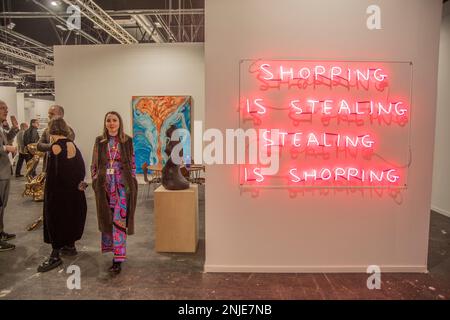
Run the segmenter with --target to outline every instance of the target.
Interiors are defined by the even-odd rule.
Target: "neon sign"
[[[296,68],[283,65],[280,65],[274,69],[269,63],[263,63],[259,65],[259,70],[263,80],[280,80],[280,81],[301,79],[306,80],[312,79],[317,80],[321,78],[327,78],[333,81],[338,81],[342,80],[351,81],[353,77],[358,81],[362,80],[366,81],[383,82],[387,77],[381,68],[352,69],[350,68],[344,69],[338,66],[330,66],[327,68],[322,65],[317,65],[310,67],[306,67]]]
[[[240,90],[239,127],[243,129],[256,128],[259,132],[257,138],[260,148],[259,152],[265,152],[269,155],[275,151],[279,154],[280,162],[278,172],[267,174],[264,164],[242,165],[240,169],[240,186],[311,187],[334,187],[343,184],[348,187],[406,187],[407,177],[411,108],[410,94],[412,65],[408,62],[309,61],[299,60],[242,60],[240,68]]]

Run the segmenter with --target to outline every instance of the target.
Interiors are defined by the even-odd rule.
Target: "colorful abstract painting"
[[[191,129],[191,96],[133,96],[132,101],[133,125],[133,137],[137,171],[138,173],[142,173],[142,165],[145,163],[152,165],[160,164],[164,165],[168,157],[164,151],[166,144],[166,131],[172,124],[178,128]]]

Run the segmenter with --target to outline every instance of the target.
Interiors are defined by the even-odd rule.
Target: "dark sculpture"
[[[177,128],[172,124],[166,132],[166,134],[168,141],[166,145],[165,152],[169,158],[164,167],[162,171],[162,184],[166,189],[171,190],[180,190],[189,189],[190,185],[189,181],[183,176],[180,170],[180,166],[174,163],[171,156],[172,151],[175,146],[181,142],[179,141],[171,141],[172,134]]]

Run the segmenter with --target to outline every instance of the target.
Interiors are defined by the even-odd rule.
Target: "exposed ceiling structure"
[[[40,70],[53,65],[53,45],[109,44],[159,43],[176,42],[204,42],[204,0],[0,0],[0,85],[16,86],[19,92],[37,95],[50,95],[54,93],[54,83],[40,77],[36,78],[36,65]],[[78,12],[80,19],[79,27],[73,18]]]
[[[16,86],[18,91],[29,94],[45,96],[54,94],[54,81],[36,81],[46,79],[36,78],[36,66],[40,70],[53,66],[53,45],[110,44],[161,43],[174,42],[204,42],[204,0],[0,0],[0,85]]]

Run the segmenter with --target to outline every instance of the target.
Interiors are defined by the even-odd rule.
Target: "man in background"
[[[51,149],[50,136],[48,132],[48,128],[46,128],[42,134],[37,145],[37,150],[43,152],[49,152]],[[58,118],[64,118],[64,109],[62,106],[58,105],[54,105],[49,108],[48,112],[48,116],[49,120],[55,119]],[[69,133],[68,138],[69,139],[73,141],[75,140],[75,134],[72,128],[69,126],[70,135]],[[45,165],[46,161],[45,160],[47,159],[44,159],[44,171],[46,167]]]
[[[21,123],[20,126],[20,130],[17,134],[16,140],[18,149],[18,153],[19,157],[16,165],[15,174],[16,177],[24,177],[21,173],[21,171],[24,161],[26,162],[26,152],[24,147],[25,147],[23,138],[24,132],[28,129],[28,125],[25,123]]]
[[[23,138],[23,142],[25,147],[29,145],[29,144],[36,143],[39,141],[39,132],[38,134],[39,123],[37,119],[32,119],[30,122],[30,126],[24,133]],[[27,162],[31,160],[33,156],[32,154],[28,153],[28,151],[27,150],[26,159]],[[33,177],[36,176],[36,172],[34,170],[31,174]]]
[[[4,231],[4,215],[8,200],[9,194],[10,181],[12,166],[8,154],[16,152],[16,147],[7,144],[14,139],[19,130],[19,126],[15,117],[11,115],[11,120],[12,126],[9,131],[5,131],[2,126],[0,129],[0,252],[11,250],[15,249],[15,246],[6,242],[17,237],[13,234],[9,234]],[[0,120],[2,125],[7,118],[8,112],[8,107],[4,101],[0,100]]]
[[[10,138],[7,134],[10,130],[11,129],[9,125],[7,120],[6,119],[1,122],[1,125],[4,133],[7,138],[7,144],[12,146],[13,144],[14,137]],[[13,163],[13,160],[16,154],[15,153],[9,153],[8,156],[10,160],[11,163]],[[11,176],[13,173],[13,169],[11,165]]]

